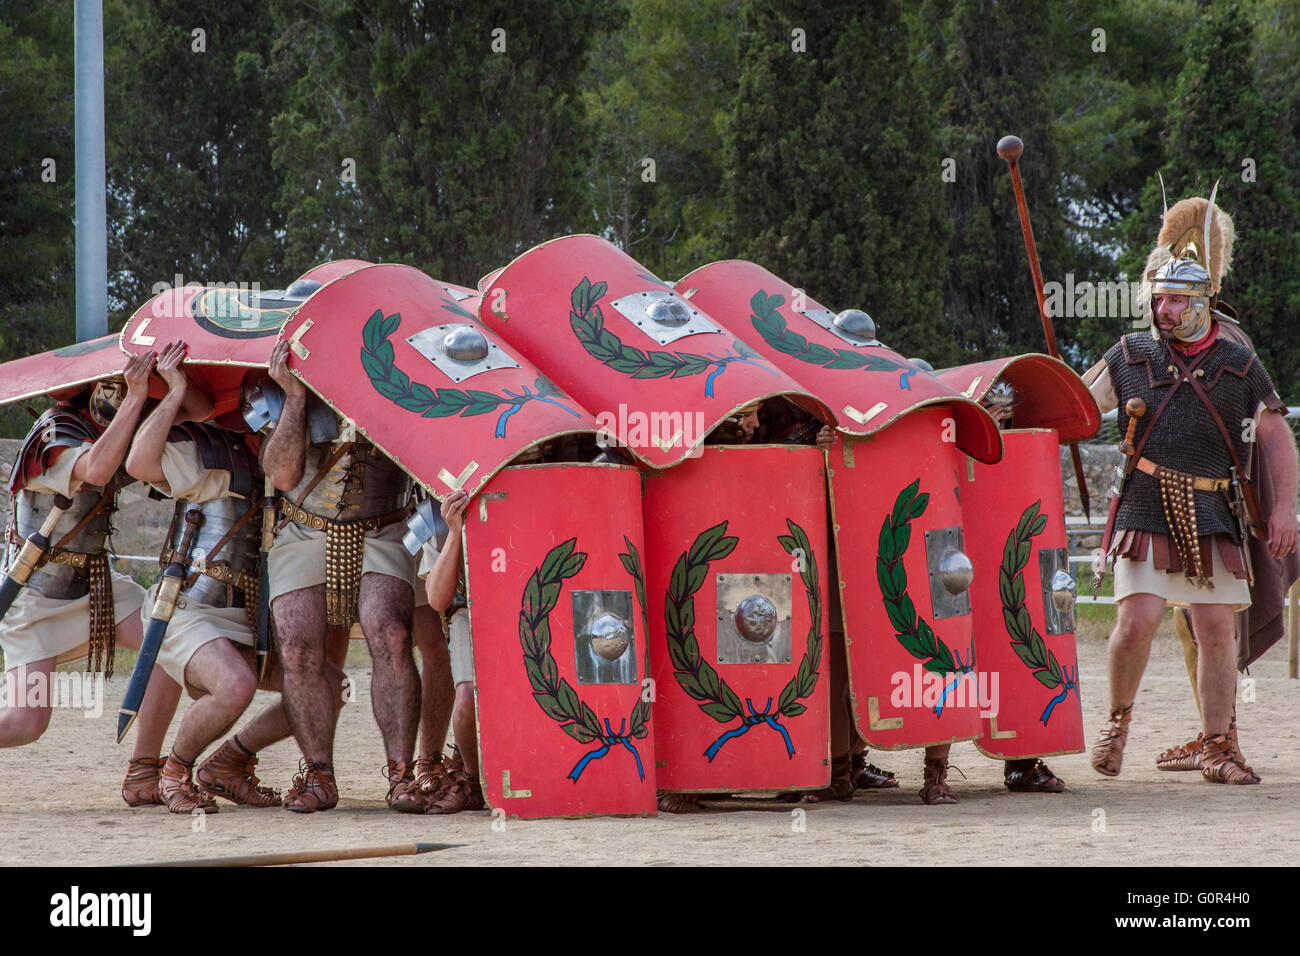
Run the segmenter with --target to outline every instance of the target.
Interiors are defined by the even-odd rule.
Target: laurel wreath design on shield
[[[431,388],[411,380],[395,363],[395,353],[390,339],[401,324],[400,312],[384,317],[382,310],[376,310],[363,328],[363,346],[360,353],[363,368],[376,391],[402,408],[426,418],[469,417],[491,413],[505,406],[496,422],[495,437],[504,438],[508,419],[532,400],[558,406],[578,418],[580,413],[554,398],[565,394],[543,376],[534,382],[535,392],[523,385],[518,395],[507,389],[500,394],[474,389]]]
[[[918,615],[908,592],[908,584],[903,560],[909,544],[911,531],[910,522],[923,514],[929,503],[929,493],[919,493],[919,477],[899,493],[891,512],[882,525],[878,546],[877,577],[888,617],[896,632],[895,637],[910,655],[924,662],[925,670],[941,675],[956,675],[952,682],[945,684],[943,693],[933,712],[939,717],[949,695],[962,678],[975,670],[975,654],[973,640],[965,662],[940,639],[929,623]]]
[[[636,379],[685,378],[708,372],[705,381],[705,397],[714,397],[714,382],[731,364],[739,362],[753,365],[775,375],[758,354],[738,340],[733,340],[734,352],[730,348],[722,355],[659,351],[644,351],[625,344],[605,327],[604,318],[598,303],[607,293],[607,282],[592,283],[585,275],[571,292],[570,324],[575,335],[582,346],[594,359],[616,371]]]
[[[580,743],[600,742],[599,748],[585,754],[567,776],[576,783],[591,761],[605,756],[613,747],[621,745],[633,755],[640,780],[645,778],[642,762],[632,740],[648,737],[649,704],[639,698],[629,718],[622,719],[618,732],[613,730],[609,718],[602,720],[578,695],[570,683],[560,675],[551,648],[549,615],[558,602],[565,580],[578,574],[586,562],[587,554],[576,550],[576,536],[552,548],[530,576],[523,595],[519,624],[519,633],[527,676],[534,691],[533,696],[544,713],[559,724],[561,730]],[[639,557],[629,541],[630,555],[619,555],[639,568]],[[638,576],[633,574],[638,583],[638,598],[645,592]]]
[[[798,699],[810,697],[818,681],[822,644],[820,631],[822,604],[815,558],[805,530],[790,519],[785,520],[790,534],[777,537],[785,551],[800,558],[801,574],[810,608],[810,622],[806,650],[796,672],[781,691],[774,713],[770,696],[760,712],[748,698],[742,705],[739,697],[701,655],[695,633],[694,597],[707,578],[710,563],[730,555],[740,538],[726,536],[727,520],[703,531],[675,563],[665,599],[665,622],[669,655],[677,682],[689,697],[702,702],[699,709],[722,725],[740,719],[740,725],[724,732],[704,752],[710,763],[726,742],[748,732],[752,728],[764,723],[782,736],[789,759],[796,753],[787,728],[778,721],[780,717],[794,718],[807,709]]]
[[[917,368],[908,368],[880,355],[848,349],[832,348],[809,340],[788,327],[787,321],[778,308],[785,303],[784,295],[777,294],[769,295],[760,288],[751,299],[751,324],[769,346],[800,361],[834,371],[846,370],[884,371],[902,369],[899,387],[910,390],[909,378],[916,373]]]
[[[1072,689],[1078,695],[1078,678],[1077,665],[1073,674],[1061,666],[1033,625],[1026,607],[1023,571],[1030,558],[1032,538],[1042,533],[1046,527],[1047,517],[1040,514],[1041,499],[1025,509],[1007,539],[999,574],[999,587],[1004,619],[1013,650],[1037,680],[1050,690],[1060,689],[1047,705],[1039,719],[1046,726],[1055,707],[1064,701]]]

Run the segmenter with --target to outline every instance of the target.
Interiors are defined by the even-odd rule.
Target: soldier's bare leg
[[[283,702],[283,670],[279,661],[274,661],[269,665],[267,680],[259,684],[259,689],[281,691],[281,699],[269,705],[235,735],[234,740],[244,749],[254,754],[289,737],[292,732]],[[328,678],[335,682],[335,714],[341,709],[345,699],[341,685],[343,674],[342,667],[347,655],[349,635],[347,628],[330,628],[327,633],[326,660],[325,669]]]
[[[318,585],[279,595],[272,603],[283,670],[282,700],[288,721],[305,759],[315,764],[331,764],[339,681],[327,667],[324,586]]]
[[[1234,625],[1234,613],[1229,606],[1199,604],[1190,606],[1190,616],[1198,644],[1197,680],[1204,724],[1203,728],[1207,736],[1226,734],[1232,719],[1236,690],[1236,645]]]
[[[920,795],[924,803],[931,805],[954,804],[958,802],[957,797],[946,782],[950,744],[938,745],[925,748],[924,771],[924,780]]]
[[[421,712],[419,730],[419,757],[424,758],[435,758],[443,752],[452,715],[455,693],[451,678],[450,659],[447,641],[439,615],[427,604],[415,608],[413,614],[413,636],[421,654]]]
[[[1097,772],[1107,776],[1117,776],[1121,770],[1123,752],[1132,715],[1131,711],[1149,656],[1152,639],[1163,617],[1166,601],[1154,594],[1137,593],[1118,600],[1116,623],[1109,638],[1108,665],[1110,696],[1110,713],[1108,721],[1099,734],[1091,755],[1091,763]]]
[[[177,732],[172,751],[184,762],[191,763],[234,724],[252,701],[257,685],[256,675],[243,655],[228,640],[209,641],[196,651],[187,664],[185,675],[187,683],[203,694],[186,713]]]
[[[473,777],[477,778],[479,770],[476,728],[476,706],[473,683],[468,681],[455,685],[455,704],[452,718],[454,738],[466,772]]]
[[[373,662],[373,687],[371,696],[373,712],[382,734],[387,758],[396,763],[412,763],[420,715],[420,677],[414,662],[410,630],[413,606],[413,593],[410,583],[374,572],[363,574],[359,590],[358,612]]]
[[[6,707],[0,714],[0,748],[23,746],[39,739],[48,727],[52,710],[49,691],[50,679],[55,663],[54,657],[6,670]]]

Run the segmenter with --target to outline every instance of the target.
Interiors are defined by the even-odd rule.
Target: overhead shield
[[[596,420],[518,352],[478,322],[476,292],[439,282],[410,266],[386,264],[358,269],[338,278],[315,293],[285,325],[282,334],[291,345],[290,368],[336,412],[356,423],[358,430],[439,498],[462,486],[472,495],[517,454],[546,440],[568,434],[596,432]]]
[[[948,407],[955,424],[955,438],[958,448],[981,461],[996,461],[1002,453],[996,426],[975,402],[884,345],[877,336],[876,323],[863,312],[852,309],[833,313],[781,278],[753,262],[729,259],[704,266],[679,279],[674,288],[684,300],[708,312],[741,340],[829,405],[835,414],[837,428],[845,435],[872,436],[914,410],[940,405]]]
[[[961,485],[962,508],[967,535],[967,550],[977,570],[971,589],[979,672],[987,681],[991,701],[983,720],[983,734],[975,743],[988,756],[1003,760],[1082,752],[1084,743],[1075,640],[1076,567],[1069,560],[1057,433],[1050,429],[1015,429],[1002,433],[1007,456],[999,465],[972,464]]]
[[[1062,443],[1076,442],[1093,437],[1100,428],[1101,416],[1095,400],[1076,372],[1060,360],[1043,354],[1031,353],[945,369],[934,373],[937,378],[972,401],[1007,403],[1011,409],[1014,428],[1048,428],[1056,431]]]
[[[779,394],[820,418],[830,421],[829,409],[694,303],[687,301],[638,262],[598,236],[579,235],[561,238],[536,246],[484,280],[480,312],[485,326],[512,344],[598,417],[603,433],[629,448],[640,461],[660,469],[677,463],[699,447],[704,437],[728,416],[760,399]]]
[[[857,730],[873,749],[904,749],[975,739],[981,735],[981,703],[988,698],[974,644],[970,587],[973,579],[991,573],[970,560],[970,533],[964,529],[962,505],[968,459],[954,443],[955,424],[948,408],[941,405],[918,409],[887,428],[865,437],[842,435],[829,454],[833,530],[848,657],[852,709]]]
[[[57,398],[66,397],[76,393],[84,385],[122,373],[127,363],[127,356],[118,346],[118,335],[114,334],[12,360],[0,366],[0,404],[47,395]]]
[[[182,340],[188,345],[184,365],[191,382],[205,390],[214,402],[213,419],[238,408],[241,386],[249,368],[266,369],[280,329],[288,319],[328,282],[370,264],[357,260],[343,260],[318,265],[284,290],[264,290],[258,282],[221,283],[213,285],[175,284],[161,290],[136,310],[121,332],[121,348],[129,354],[140,354],[152,350],[160,352],[167,343]]]
[[[660,789],[682,792],[815,790],[829,784],[829,681],[826,670],[828,568],[825,483],[822,454],[814,446],[707,446],[701,456],[646,478],[644,508],[647,548],[652,670],[655,693],[655,745]]]
[[[464,533],[483,785],[490,807],[521,818],[598,815],[643,815],[656,813],[654,738],[647,670],[645,558],[640,506],[640,475],[633,467],[603,464],[540,464],[510,467],[497,475],[467,512]]]

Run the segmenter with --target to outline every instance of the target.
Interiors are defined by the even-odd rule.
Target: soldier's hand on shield
[[[464,489],[457,489],[445,498],[441,505],[441,514],[448,526],[450,535],[454,535],[458,540],[464,521],[464,517],[469,501],[469,496]]]
[[[124,369],[123,374],[127,387],[127,396],[141,399],[148,398],[149,381],[156,357],[156,353],[152,350],[144,354],[132,356]]]
[[[280,341],[274,348],[271,355],[269,366],[269,373],[272,379],[284,390],[286,398],[299,397],[305,394],[306,388],[298,378],[292,374],[288,367],[289,346],[287,341]]]
[[[833,427],[824,424],[817,434],[816,439],[816,444],[818,448],[824,451],[829,451],[833,446],[835,438],[835,433]]]
[[[1268,522],[1268,544],[1270,553],[1275,557],[1281,557],[1289,554],[1296,550],[1297,544],[1297,525],[1295,515],[1291,508],[1280,506],[1275,508]]]
[[[187,376],[182,365],[187,349],[186,342],[179,341],[166,346],[156,363],[156,371],[171,391],[183,391],[187,384]]]

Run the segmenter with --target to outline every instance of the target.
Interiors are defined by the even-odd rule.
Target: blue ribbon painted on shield
[[[535,395],[531,393],[529,387],[525,385],[522,389],[522,393],[517,395],[507,389],[502,391],[506,396],[517,401],[500,415],[496,424],[495,437],[500,438],[505,437],[507,419],[520,410],[527,401],[542,401],[556,406],[577,417],[581,417],[579,413],[558,401],[539,393]]]
[[[604,718],[604,724],[606,733],[598,738],[602,743],[601,747],[584,755],[567,776],[576,783],[590,761],[602,758],[609,752],[612,747],[620,744],[628,750],[634,756],[640,780],[645,780],[643,768],[639,755],[631,741],[631,737],[625,734],[626,726],[626,717],[620,722],[620,730],[616,733],[612,731],[609,718]]]
[[[1078,696],[1078,668],[1077,663],[1072,676],[1067,666],[1062,668],[1065,679],[1060,691],[1048,704],[1040,718],[1041,722],[1046,726],[1055,707],[1064,701],[1072,689]]]
[[[742,362],[762,369],[770,374],[776,374],[774,370],[759,361],[734,354],[729,348],[723,356],[716,356],[710,352],[705,354],[707,358],[711,360],[710,364],[717,366],[705,379],[705,397],[714,397],[714,381],[725,369],[728,365],[734,362]]]
[[[939,701],[934,710],[936,717],[941,717],[943,708],[950,694],[962,680],[974,672],[974,650],[972,645],[969,661],[965,663],[961,661],[959,651],[953,654],[956,664],[952,672],[958,676],[950,683],[946,685]]]
[[[904,390],[910,390],[910,377],[917,373],[918,369],[913,368],[903,372],[900,376],[899,387]]]
[[[711,762],[725,743],[731,739],[745,734],[750,728],[764,723],[779,733],[783,738],[788,756],[791,760],[796,753],[787,730],[779,721],[780,712],[770,713],[773,699],[769,697],[762,712],[756,711],[750,699],[746,698],[745,702],[749,710],[749,715],[741,715],[742,723],[740,727],[729,730],[712,743],[705,752],[705,756]]]

